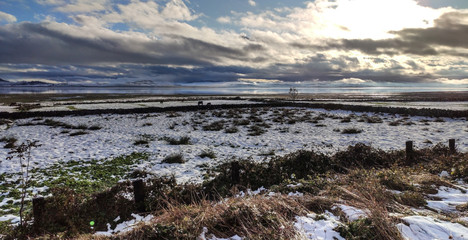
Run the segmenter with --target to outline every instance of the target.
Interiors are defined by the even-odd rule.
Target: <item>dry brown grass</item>
[[[347,199],[346,204],[361,209],[366,209],[369,221],[369,226],[360,230],[364,237],[370,235],[374,235],[373,239],[382,240],[389,240],[402,239],[401,235],[396,227],[396,219],[389,215],[389,209],[393,204],[393,197],[380,183],[374,171],[355,170],[341,179],[340,180],[343,186],[339,188],[343,199]],[[363,239],[362,237],[356,239]]]
[[[207,236],[213,235],[217,237],[221,237],[225,238],[237,235],[251,239],[295,239],[297,234],[292,221],[296,215],[303,215],[307,213],[306,209],[299,201],[294,198],[283,196],[266,197],[262,196],[252,196],[254,197],[236,198],[230,198],[224,201],[217,203],[207,201],[203,201],[197,204],[187,205],[173,205],[162,211],[158,215],[152,222],[129,233],[117,236],[114,239],[152,239],[156,238],[161,239],[171,236],[171,239],[195,239],[201,234],[204,227],[208,229]]]

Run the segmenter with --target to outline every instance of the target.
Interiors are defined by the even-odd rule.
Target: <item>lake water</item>
[[[43,87],[26,86],[22,87],[0,87],[0,94],[29,94],[33,93],[44,94],[128,94],[143,94],[166,95],[230,95],[253,94],[287,94],[289,91],[289,87],[231,87],[227,88],[219,87]],[[437,92],[464,91],[468,91],[468,88],[428,87],[307,87],[303,88],[297,87],[299,93],[342,93],[365,94],[388,94],[410,92]]]

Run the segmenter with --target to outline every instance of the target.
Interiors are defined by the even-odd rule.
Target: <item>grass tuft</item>
[[[182,154],[180,153],[176,153],[169,155],[164,158],[162,162],[162,163],[177,164],[182,164],[186,162]]]
[[[362,130],[361,129],[351,128],[347,128],[345,129],[344,129],[340,132],[343,134],[357,134],[362,133]]]

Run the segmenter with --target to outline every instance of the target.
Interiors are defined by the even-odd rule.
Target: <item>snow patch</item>
[[[336,205],[346,214],[347,219],[352,222],[358,220],[358,219],[367,217],[367,214],[362,210],[354,207],[341,204],[338,204],[340,205]]]
[[[313,220],[318,216],[315,214],[309,214],[306,216],[297,216],[294,225],[296,229],[308,239],[329,240],[345,240],[339,235],[340,234],[332,229],[336,228],[340,224],[339,219],[330,212],[326,211],[323,215],[326,219],[317,220]]]
[[[140,223],[148,222],[154,218],[154,216],[152,215],[148,215],[145,217],[143,217],[137,214],[131,214],[134,219],[120,223],[113,229],[111,229],[111,225],[109,223],[107,224],[108,230],[106,231],[98,231],[94,234],[97,235],[106,236],[110,236],[117,233],[124,233],[130,231],[137,225]]]
[[[464,204],[468,201],[468,190],[463,188],[457,189],[443,186],[439,188],[439,189],[437,194],[432,194],[428,196],[432,197],[442,199],[442,201],[431,200],[427,201],[429,207],[442,212],[453,212],[457,211],[456,206]]]
[[[401,223],[397,224],[397,227],[402,234],[405,239],[416,240],[441,239],[453,239],[468,240],[468,229],[460,224],[443,221],[435,219],[429,217],[417,216],[410,216],[401,219],[406,223]]]
[[[205,226],[200,236],[196,239],[199,240],[242,240],[243,238],[237,235],[235,235],[229,238],[218,238],[215,236],[206,237],[207,232],[208,234],[208,230]]]

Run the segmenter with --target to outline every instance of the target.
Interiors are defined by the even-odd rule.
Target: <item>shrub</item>
[[[148,145],[149,143],[149,141],[145,139],[140,139],[138,140],[137,140],[132,144],[136,146],[139,145]]]
[[[413,207],[421,207],[426,205],[427,203],[422,194],[418,192],[408,191],[406,191],[402,193],[397,195],[396,198],[397,202],[398,202],[405,205]]]
[[[100,130],[102,127],[98,125],[92,125],[92,126],[87,129],[89,130],[93,130],[91,131]]]
[[[374,226],[371,219],[367,218],[363,218],[349,223],[345,225],[339,225],[335,230],[341,234],[339,235],[343,237],[346,239],[364,240],[371,239],[380,239],[377,234],[378,234],[377,231]]]
[[[456,209],[461,212],[468,212],[468,203],[466,203],[456,206]]]
[[[247,119],[242,119],[240,120],[234,120],[233,123],[234,125],[239,126],[246,126],[250,124],[250,121]]]
[[[191,144],[190,137],[186,136],[185,136],[178,139],[169,137],[166,137],[164,140],[168,142],[171,145],[189,145]]]
[[[200,153],[199,157],[204,158],[209,157],[207,158],[214,159],[216,158],[216,155],[214,151],[210,149],[206,149],[208,150],[204,150]]]
[[[257,189],[262,187],[268,188],[273,185],[277,185],[290,180],[293,175],[295,179],[308,179],[316,174],[325,173],[333,168],[332,164],[329,157],[323,154],[310,151],[304,151],[300,151],[283,156],[276,156],[266,163],[257,163],[250,160],[240,160],[239,165],[241,166],[240,177],[240,182],[236,184],[243,186],[248,186],[253,189]],[[228,194],[233,184],[231,177],[231,163],[224,163],[213,169],[213,173],[220,173],[212,180],[204,183],[205,189],[211,190],[223,196]]]
[[[247,135],[252,136],[258,136],[263,134],[267,131],[265,129],[258,125],[254,125],[250,127],[248,131],[250,133]]]
[[[164,158],[162,162],[162,163],[177,164],[175,163],[182,164],[186,162],[182,154],[180,153],[176,153],[169,155]]]
[[[223,129],[224,127],[225,121],[223,120],[219,120],[221,121],[216,121],[202,127],[204,131],[219,131]]]
[[[379,173],[378,172],[379,183],[383,185],[390,189],[399,191],[414,190],[413,186],[409,184],[410,181],[403,176],[405,175],[401,172],[394,171],[390,170],[386,171],[383,171]]]
[[[382,150],[371,147],[362,143],[359,143],[353,146],[349,146],[346,150],[337,152],[333,157],[333,161],[340,171],[345,170],[349,168],[363,168],[384,167],[388,167],[397,162],[399,155],[392,152],[386,152]]]
[[[226,129],[225,128],[225,133],[230,133],[228,134],[237,133],[239,130],[237,127],[233,126],[231,127],[230,127]]]
[[[367,123],[381,123],[383,122],[381,118],[377,116],[370,116],[372,117],[367,117],[366,120]]]
[[[4,137],[0,138],[0,142],[2,142],[7,143],[4,146],[4,148],[6,148],[10,149],[15,148],[16,144],[17,140],[18,142],[17,138],[11,136],[9,137]]]
[[[73,132],[68,135],[70,136],[74,136],[85,135],[89,133],[85,131],[76,131],[78,132]]]
[[[350,117],[346,117],[342,119],[341,122],[343,123],[347,123],[351,122],[351,118]]]
[[[72,127],[73,129],[84,130],[88,129],[88,126],[85,124],[79,124],[78,126],[74,126]]]
[[[361,129],[351,128],[347,128],[345,129],[344,129],[340,132],[343,134],[357,134],[362,132],[362,130]]]

